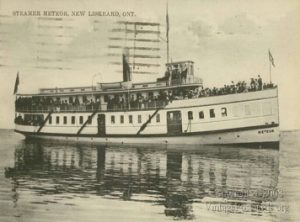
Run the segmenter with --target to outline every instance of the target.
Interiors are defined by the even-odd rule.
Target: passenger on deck
[[[76,106],[80,105],[80,103],[77,95],[74,102],[74,106],[75,104]]]
[[[255,82],[254,78],[251,78],[250,87],[251,91],[254,91],[255,89]]]
[[[258,90],[262,90],[262,83],[263,85],[262,81],[262,77],[261,79],[260,75],[258,75]]]

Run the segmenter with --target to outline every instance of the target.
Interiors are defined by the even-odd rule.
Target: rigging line
[[[124,23],[127,24],[137,25],[144,26],[158,26],[161,24],[159,23],[144,22],[134,22],[124,21],[120,21],[116,23],[122,24]]]
[[[121,29],[115,28],[110,30],[112,31],[110,32],[124,32],[128,33],[141,34],[157,34],[161,33],[159,31],[145,30],[138,30],[134,29],[136,30],[128,29]]]
[[[160,64],[146,63],[135,63],[136,66],[147,67],[160,67]],[[110,64],[115,65],[122,65],[122,63],[118,62],[110,62]],[[133,65],[133,63],[129,63],[129,65]]]
[[[148,38],[147,39],[143,38],[136,39],[132,38],[128,38],[126,39],[119,37],[110,37],[109,40],[125,40],[132,41],[147,42],[158,42],[160,41],[156,39],[152,39]]]
[[[161,49],[158,47],[127,47],[128,49],[143,50],[158,51]],[[122,49],[123,47],[124,46],[112,45],[108,45],[108,48],[111,48],[120,49],[118,48]]]
[[[152,55],[146,54],[148,55],[142,54],[136,54],[134,55],[129,55],[129,57],[138,58],[144,58],[155,59],[159,59],[162,57],[158,55]],[[120,56],[123,54],[119,53],[108,53],[105,55],[110,56]]]
[[[157,75],[158,73],[157,72],[153,72],[141,71],[134,71],[134,74],[153,74]],[[115,72],[120,73],[124,72],[121,70],[116,70]]]
[[[165,42],[167,42],[167,40],[163,38],[160,36],[159,35],[159,39]]]

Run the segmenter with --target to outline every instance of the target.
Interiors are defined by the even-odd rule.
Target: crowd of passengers
[[[150,94],[146,97],[140,94],[127,96],[123,94],[107,96],[106,100],[107,104],[107,110],[139,109],[162,107],[173,101],[173,100],[188,99],[211,96],[226,95],[228,94],[243,93],[251,91],[257,91],[275,87],[272,83],[263,83],[261,78],[259,75],[257,79],[251,78],[250,85],[249,85],[244,81],[240,81],[235,84],[232,80],[231,84],[230,84],[220,88],[215,87],[211,88],[196,88],[192,90],[186,89],[175,89],[167,91],[160,91],[158,95]],[[102,109],[99,98],[92,100],[84,99],[84,102],[80,102],[77,96],[70,101],[66,100],[55,99],[51,97],[19,97],[16,101],[16,107],[18,111],[24,109],[30,110],[34,107],[35,110],[42,110],[46,108],[54,110],[81,110],[78,108],[84,108],[84,111],[91,111],[97,109]]]
[[[15,123],[21,125],[25,125],[40,126],[43,122],[43,117],[42,115],[38,116],[29,116],[29,118],[25,118],[23,119],[21,115],[20,115],[15,118]]]
[[[198,97],[211,96],[224,95],[229,94],[242,93],[254,91],[258,91],[267,89],[272,88],[274,87],[273,83],[264,83],[263,84],[262,79],[259,74],[257,79],[251,78],[250,82],[250,86],[244,81],[240,81],[236,83],[236,84],[232,81],[230,85],[224,85],[224,87],[219,88],[215,87],[211,88],[206,88],[199,91],[193,93],[193,96]]]
[[[78,97],[76,96],[74,100],[70,101],[67,100],[55,99],[52,97],[19,97],[15,102],[16,108],[25,109],[29,109],[33,107],[37,110],[42,110],[46,108],[44,107],[51,107],[58,108],[61,110],[67,110],[72,109],[75,107],[83,106],[88,110],[92,110],[99,104],[98,100],[96,103],[92,98],[91,100],[87,100],[83,103],[80,102]]]

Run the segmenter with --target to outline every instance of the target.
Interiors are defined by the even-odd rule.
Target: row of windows
[[[209,114],[210,118],[215,118],[216,116],[215,109],[209,109]],[[227,108],[223,107],[222,109],[221,107],[221,115],[222,117],[226,117],[227,115]],[[193,111],[188,111],[188,120],[193,120]],[[204,119],[205,117],[204,111],[200,111],[199,114],[199,119]]]
[[[272,113],[272,109],[271,104],[267,103],[266,103],[264,104],[263,105],[263,111],[264,115],[270,114]],[[249,105],[245,105],[245,115],[247,116],[252,114],[251,110],[252,110]],[[221,113],[221,117],[227,117],[227,108],[225,107],[220,108]],[[215,109],[209,109],[209,117],[211,118],[215,118],[216,114]],[[242,110],[237,107],[233,107],[233,116],[239,116],[238,112]],[[194,120],[193,111],[188,111],[188,120]],[[205,114],[203,110],[199,112],[199,119],[203,119],[205,118]],[[124,124],[125,120],[124,115],[120,115],[119,122],[119,123]],[[128,115],[128,123],[132,124],[134,120],[132,115]],[[111,117],[111,124],[115,124],[116,122],[116,118],[113,114]],[[142,123],[142,115],[138,115],[137,117],[137,121],[138,123]],[[76,116],[71,116],[71,124],[75,124],[76,120]],[[84,118],[83,116],[79,116],[79,124],[83,124],[84,122]],[[68,120],[66,115],[63,118],[63,124],[68,124]],[[160,114],[156,114],[156,122],[159,123],[160,121]],[[56,124],[60,124],[60,117],[56,115]],[[89,115],[87,124],[91,124],[92,123],[91,118]],[[52,124],[52,116],[50,116],[49,120],[49,124]],[[151,115],[149,115],[149,119],[151,123]],[[255,110],[255,107],[252,109]]]
[[[71,116],[71,124],[74,125],[75,125],[76,119],[76,117],[75,116]],[[67,116],[63,116],[63,124],[68,124],[68,118]],[[79,116],[79,124],[83,124],[84,122],[84,118],[83,116]],[[56,116],[55,121],[56,124],[60,124],[60,116]],[[90,116],[89,115],[87,124],[91,124],[92,123],[91,119],[92,120]],[[52,124],[53,120],[52,121],[52,116],[50,116],[49,119],[49,124]]]
[[[76,121],[76,117],[75,116],[71,116],[71,124],[74,125],[75,125]],[[63,124],[68,124],[68,118],[67,116],[63,116]],[[120,122],[121,124],[125,123],[124,116],[125,115],[120,115]],[[83,116],[79,116],[79,124],[83,124],[84,122],[84,118]],[[134,116],[130,115],[128,117],[128,123],[133,123],[133,117]],[[112,115],[111,118],[111,123],[114,124],[116,123],[116,119],[114,115]],[[142,123],[142,116],[140,115],[137,116],[137,121],[138,123]],[[60,116],[56,116],[55,121],[56,124],[60,124]],[[157,123],[160,122],[160,114],[156,114],[156,121]],[[53,123],[53,119],[50,115],[48,123],[51,125]],[[91,124],[92,122],[92,120],[90,116],[89,115],[87,124]],[[149,120],[151,117],[151,115],[149,115]],[[151,120],[150,121],[151,123]]]
[[[240,106],[233,106],[232,113],[233,117],[239,117],[244,115],[246,116],[257,115],[261,115],[261,111],[263,115],[271,115],[272,113],[272,104],[268,102],[266,102],[261,104],[256,103],[252,104],[247,104],[243,107],[244,109]],[[221,113],[221,117],[227,117],[227,108],[225,107],[223,107],[220,109]],[[211,118],[215,118],[216,116],[216,114],[215,109],[209,109],[209,117]],[[188,111],[188,120],[192,120],[194,119],[193,115],[193,111]],[[199,114],[199,119],[203,119],[205,118],[205,114],[204,111],[200,111]],[[261,110],[262,108],[262,112]]]
[[[120,115],[119,122],[122,124],[124,124],[125,120],[124,119],[124,115]],[[128,123],[132,124],[133,122],[133,117],[132,115],[128,115]],[[116,122],[116,118],[113,114],[111,117],[111,124],[115,124]],[[138,123],[142,123],[142,115],[138,115],[137,117],[137,121]],[[156,117],[155,118],[157,123],[161,122],[160,121],[160,114],[156,114]],[[150,120],[149,123],[151,123],[151,115],[149,115],[148,120]]]

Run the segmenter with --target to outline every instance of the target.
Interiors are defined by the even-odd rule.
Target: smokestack
[[[123,52],[122,58],[123,68],[123,82],[126,82],[131,81],[131,73],[129,63],[129,49],[127,48],[125,48]]]

